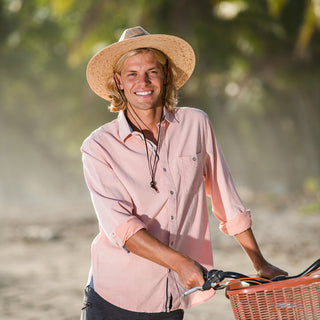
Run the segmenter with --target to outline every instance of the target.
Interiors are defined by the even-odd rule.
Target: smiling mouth
[[[142,92],[135,92],[136,95],[142,96],[146,96],[152,94],[152,91],[144,91]]]

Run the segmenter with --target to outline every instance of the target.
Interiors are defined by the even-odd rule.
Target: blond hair
[[[128,52],[119,58],[114,68],[114,73],[118,73],[120,74],[124,64],[128,58],[140,53],[147,52],[151,53],[157,60],[161,65],[164,72],[170,72],[168,81],[165,89],[164,106],[168,111],[172,111],[177,104],[177,91],[178,89],[175,83],[175,79],[176,75],[173,68],[170,67],[170,62],[166,55],[160,51],[156,49],[150,48],[140,48]],[[113,77],[111,76],[107,81],[107,89],[109,93],[109,96],[111,103],[108,109],[112,112],[118,112],[126,109],[126,98],[123,92],[119,91],[116,85]]]

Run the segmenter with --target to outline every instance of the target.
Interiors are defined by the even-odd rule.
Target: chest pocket
[[[203,181],[203,174],[202,161],[201,152],[196,154],[187,156],[179,156],[179,166],[181,178],[181,189],[185,192],[197,192],[200,186]]]

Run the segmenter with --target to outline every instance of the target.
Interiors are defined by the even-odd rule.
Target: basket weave
[[[226,294],[230,300],[235,317],[238,320],[294,320],[320,320],[320,275],[314,275],[305,277],[280,281],[248,287],[244,289],[227,289]]]

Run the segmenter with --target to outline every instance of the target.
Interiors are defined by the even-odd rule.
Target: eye
[[[149,71],[149,75],[153,76],[157,76],[159,74],[159,70],[155,69]]]

